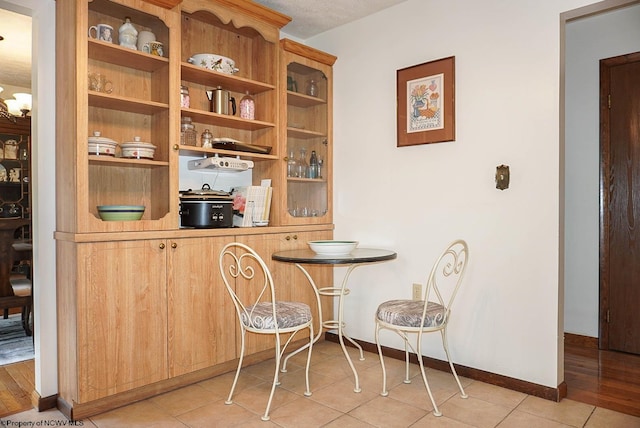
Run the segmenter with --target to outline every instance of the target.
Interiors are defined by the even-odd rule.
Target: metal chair
[[[234,242],[226,245],[222,250],[219,259],[220,271],[228,292],[235,306],[241,330],[241,352],[234,380],[226,404],[232,404],[232,398],[239,376],[244,356],[246,333],[275,335],[275,367],[272,387],[262,420],[269,420],[269,413],[276,386],[280,384],[278,379],[281,359],[288,345],[299,331],[309,329],[309,342],[305,376],[306,386],[305,396],[310,396],[309,381],[309,369],[314,336],[311,308],[306,303],[277,301],[272,276],[266,264],[255,251],[246,245]],[[283,346],[281,335],[291,333]]]
[[[406,366],[404,383],[410,383],[409,374],[409,348],[417,355],[423,381],[434,409],[434,416],[442,416],[435,401],[426,376],[421,352],[422,338],[424,333],[440,332],[444,349],[452,372],[460,391],[462,399],[468,397],[463,388],[450,357],[447,341],[446,329],[451,317],[451,307],[461,284],[469,258],[468,246],[464,240],[456,240],[447,247],[434,264],[429,276],[423,300],[393,300],[382,303],[377,309],[375,338],[382,368],[383,376],[382,396],[387,396],[386,371],[378,333],[384,328],[396,332],[404,341]],[[416,347],[409,340],[409,334],[417,334]]]

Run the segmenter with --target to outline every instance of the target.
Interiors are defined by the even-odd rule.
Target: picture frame
[[[444,58],[397,70],[397,146],[400,147],[451,141],[455,140],[455,56]]]

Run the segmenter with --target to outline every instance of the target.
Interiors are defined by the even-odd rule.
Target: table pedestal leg
[[[344,309],[344,298],[349,292],[346,286],[349,277],[351,273],[358,265],[354,264],[349,266],[347,272],[344,277],[340,288],[338,317],[337,324],[339,341],[346,359],[354,375],[355,383],[354,392],[358,393],[362,391],[359,384],[359,378],[356,370],[344,343],[344,339],[345,337],[360,350],[360,361],[364,360],[363,350],[360,345],[344,333],[345,328],[343,315]]]
[[[313,341],[314,344],[320,339],[323,329],[338,329],[339,342],[346,359],[354,375],[355,383],[354,392],[361,392],[358,375],[355,367],[351,359],[344,342],[345,338],[355,346],[359,350],[360,356],[360,361],[364,360],[364,356],[362,347],[345,333],[345,324],[343,320],[344,304],[344,297],[349,294],[350,290],[346,287],[350,274],[358,265],[354,264],[350,265],[340,287],[330,287],[318,288],[311,276],[302,265],[296,263],[295,265],[305,276],[314,290],[317,300],[319,321],[319,329]],[[320,296],[329,296],[338,297],[338,320],[322,320],[322,309]],[[286,367],[288,359],[309,347],[308,343],[289,354],[284,358],[281,371],[286,373]]]

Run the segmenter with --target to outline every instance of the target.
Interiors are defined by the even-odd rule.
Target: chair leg
[[[418,360],[423,381],[427,390],[428,394],[433,406],[434,410],[433,412],[434,416],[438,417],[443,416],[441,412],[438,408],[434,398],[427,379],[421,352],[421,334],[418,334],[417,342],[416,353]]]
[[[264,415],[260,418],[264,421],[268,421],[270,418],[269,413],[276,387],[276,386],[280,384],[279,379],[280,364],[281,358],[286,348],[286,344],[281,350],[281,345],[279,336],[280,335],[276,334],[276,341],[275,350],[276,350],[275,357],[275,368],[273,381],[270,393]]]
[[[4,317],[4,319],[8,319],[9,313],[9,309],[4,309],[3,319]]]
[[[461,398],[468,398],[468,396],[465,392],[458,377],[457,373],[450,357],[448,347],[448,343],[446,333],[446,328],[441,330],[441,334],[444,348],[452,373],[457,383],[461,393]]]
[[[401,336],[403,339],[405,343],[405,378],[402,383],[408,384],[412,383],[411,382],[409,374],[410,370],[410,362],[409,349],[409,345],[408,338],[403,333]]]
[[[245,332],[246,331],[242,330],[241,335],[241,353],[238,365],[234,379],[229,395],[224,404],[229,405],[233,403],[232,398],[239,376],[243,361],[244,356],[245,344]]]
[[[30,336],[32,335],[32,331],[29,325],[29,321],[31,310],[31,305],[27,305],[22,308],[22,315],[21,319],[26,336]]]
[[[310,388],[309,375],[309,371],[311,359],[313,344],[315,339],[314,332],[312,324],[309,326],[310,330],[310,339],[308,349],[308,354],[306,367],[305,371],[306,389],[304,395],[308,397],[312,395]]]
[[[382,370],[383,379],[382,392],[379,394],[382,396],[388,396],[388,392],[386,388],[386,370],[385,366],[379,338],[380,326],[376,321],[375,339]]]

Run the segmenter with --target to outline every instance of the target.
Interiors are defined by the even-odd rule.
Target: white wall
[[[559,125],[560,13],[588,4],[589,0],[569,0],[540,2],[491,0],[482,2],[410,0],[395,7],[307,40],[308,44],[339,56],[334,69],[335,238],[360,240],[362,246],[378,246],[398,250],[398,260],[357,270],[351,277],[352,292],[346,304],[346,322],[353,337],[373,342],[375,308],[383,299],[409,297],[412,283],[426,279],[431,262],[449,241],[460,236],[470,244],[471,266],[455,307],[450,333],[451,347],[456,363],[555,388],[563,379],[557,356],[562,354],[562,321],[559,317]],[[396,148],[395,70],[452,55],[456,56],[456,142]],[[512,173],[510,190],[500,191],[494,185],[495,166],[509,164]],[[445,358],[436,336],[423,347],[424,355]],[[383,344],[400,348],[400,342],[386,335]]]
[[[34,263],[33,282],[34,287],[35,381],[35,388],[42,398],[57,394],[56,286],[55,282],[56,272],[55,243],[53,239],[53,233],[55,229],[55,53],[55,0],[0,0],[0,7],[6,9],[32,16],[33,38],[32,53],[33,59],[32,82],[33,105],[32,116],[32,190],[34,245],[33,259]]]
[[[640,51],[640,4],[571,22],[566,25],[566,130],[565,138],[566,164],[565,174],[566,184],[565,233],[566,250],[565,269],[565,332],[598,338],[599,282],[599,60],[628,53]]]

